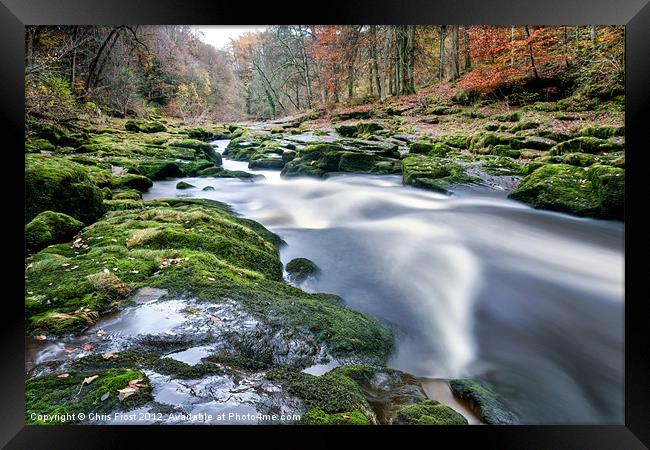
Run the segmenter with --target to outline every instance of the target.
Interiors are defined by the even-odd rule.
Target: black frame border
[[[0,124],[4,127],[6,167],[23,167],[24,119],[24,26],[32,24],[202,24],[327,23],[344,24],[365,23],[388,24],[546,24],[551,25],[626,24],[626,136],[628,151],[625,220],[625,242],[626,262],[641,251],[641,232],[632,215],[640,216],[639,198],[642,191],[632,185],[641,183],[641,169],[648,152],[644,147],[643,133],[650,94],[650,0],[589,1],[567,0],[491,0],[404,1],[386,0],[361,0],[354,3],[332,0],[323,5],[311,5],[294,1],[249,5],[219,0],[193,2],[190,6],[176,0],[0,0],[0,61]],[[641,449],[650,444],[650,361],[645,330],[645,296],[636,295],[633,289],[640,281],[625,264],[625,425],[563,425],[459,427],[328,427],[221,427],[119,426],[25,426],[24,421],[24,304],[19,300],[24,294],[24,228],[19,217],[24,216],[24,172],[9,169],[12,189],[3,204],[11,208],[10,223],[5,223],[9,238],[3,247],[11,254],[3,262],[3,278],[8,281],[3,307],[3,325],[0,329],[3,369],[0,373],[0,400],[4,410],[0,420],[0,445],[10,448],[104,448],[129,447],[143,439],[199,445],[199,439],[219,445],[225,437],[233,437],[246,444],[251,437],[265,441],[265,446],[291,448],[302,443],[317,448],[348,443],[350,438],[377,439],[399,442],[405,439],[444,439],[491,448]],[[194,439],[188,441],[188,430]]]

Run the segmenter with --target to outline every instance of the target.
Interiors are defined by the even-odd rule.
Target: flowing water
[[[224,160],[224,168],[254,172],[266,177],[252,182],[235,179],[185,178],[198,189],[176,190],[177,179],[156,182],[144,199],[187,196],[213,199],[230,204],[241,215],[260,222],[287,241],[281,252],[283,264],[296,257],[311,258],[322,270],[319,276],[300,285],[304,290],[339,294],[349,307],[393,323],[397,328],[397,347],[388,365],[424,378],[439,379],[477,376],[487,381],[527,423],[623,423],[623,391],[624,227],[622,223],[595,220],[536,210],[507,199],[503,190],[460,190],[451,197],[401,185],[401,176],[342,175],[323,180],[308,178],[282,179],[278,171],[248,170],[247,163]],[[227,139],[212,143],[221,152],[228,143]],[[201,190],[212,185],[213,191]]]

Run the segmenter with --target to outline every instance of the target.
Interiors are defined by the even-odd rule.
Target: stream
[[[298,256],[312,260],[322,271],[298,286],[307,291],[341,295],[348,307],[396,325],[396,348],[387,365],[422,378],[426,394],[445,402],[455,401],[442,379],[476,376],[488,382],[519,416],[522,423],[623,423],[624,224],[617,222],[581,218],[534,209],[506,198],[506,192],[487,188],[461,188],[450,196],[401,185],[401,176],[339,175],[323,180],[308,178],[283,179],[278,171],[248,169],[248,163],[224,159],[222,167],[263,175],[254,182],[222,178],[182,178],[197,189],[176,190],[178,179],[159,181],[142,197],[146,200],[174,197],[208,198],[229,204],[240,215],[258,221],[287,242],[280,251],[283,264]],[[305,370],[318,376],[338,364],[334,362]],[[199,349],[191,354],[178,356],[192,364],[206,355]],[[221,153],[230,141],[220,140],[211,143]],[[104,329],[123,327],[118,320],[100,325]],[[466,407],[456,401],[455,408],[470,416]],[[145,328],[159,319],[138,322]],[[168,310],[159,316],[172,321]],[[210,185],[214,190],[201,190]]]

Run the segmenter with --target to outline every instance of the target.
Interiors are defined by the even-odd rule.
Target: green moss
[[[107,211],[119,211],[128,210],[143,209],[144,206],[142,200],[124,199],[114,199],[110,200],[105,200],[104,205]]]
[[[622,149],[625,145],[618,143],[605,140],[590,136],[582,136],[562,142],[554,146],[549,153],[552,155],[560,155],[571,152],[579,152],[595,154],[602,152],[605,152]]]
[[[287,263],[285,269],[289,274],[291,278],[299,282],[304,280],[308,277],[313,275],[319,272],[319,268],[311,261],[305,258],[295,258]]]
[[[507,407],[497,395],[473,380],[469,379],[456,379],[450,381],[450,387],[453,393],[460,398],[469,402],[475,412],[485,424],[516,424],[518,420],[517,416]]]
[[[616,132],[618,131],[615,127],[592,125],[588,125],[580,130],[580,136],[590,136],[602,139],[607,139],[612,137],[616,135],[622,135]]]
[[[153,184],[152,180],[145,176],[133,174],[126,174],[114,177],[111,185],[112,189],[132,189],[144,192],[154,185]]]
[[[481,165],[485,172],[491,175],[502,176],[515,176],[524,175],[526,172],[525,167],[508,157],[499,157],[487,156],[481,161]]]
[[[436,136],[435,141],[457,148],[462,149],[469,149],[471,144],[472,138],[471,136],[464,134],[451,134],[449,135],[442,135]]]
[[[102,371],[83,372],[69,371],[69,378],[59,378],[55,375],[49,375],[28,379],[25,384],[26,422],[30,424],[61,424],[60,421],[48,421],[32,417],[32,414],[39,415],[75,414],[104,413],[132,409],[152,400],[147,377],[140,372],[126,369],[110,369]],[[129,381],[140,379],[138,392],[120,401],[118,397],[120,389],[127,388]],[[88,384],[84,384],[84,378],[95,376],[99,377]],[[75,423],[78,418],[70,421]],[[109,396],[102,400],[105,395]]]
[[[183,181],[181,181],[176,184],[176,189],[188,189],[195,188],[197,187],[193,185]]]
[[[424,400],[401,408],[392,423],[399,425],[468,425],[467,420],[460,414],[448,406],[433,400]]]
[[[371,423],[366,416],[360,411],[354,411],[329,414],[320,409],[314,408],[307,411],[302,417],[300,423],[306,425],[368,425]]]
[[[421,142],[414,142],[410,144],[409,149],[409,153],[414,154],[425,154],[425,155],[429,153],[433,150],[434,146],[432,143],[420,141]]]
[[[26,245],[29,250],[39,250],[51,244],[70,240],[75,235],[84,227],[83,223],[65,214],[48,211],[44,211],[37,216],[26,225],[25,232]]]
[[[327,414],[342,413],[349,411],[362,411],[367,417],[372,415],[370,406],[354,380],[340,374],[327,373],[319,377],[283,368],[273,368],[266,372],[266,379],[278,382],[291,394],[303,400],[308,410],[317,409]]]
[[[63,158],[49,157],[38,155],[26,155],[25,182],[25,196],[26,220],[30,221],[40,213],[49,210],[64,213],[86,223],[91,223],[99,218],[104,212],[102,191],[92,183],[86,169],[81,165]]]
[[[140,191],[133,189],[129,189],[120,192],[116,192],[112,194],[112,199],[115,200],[122,200],[126,199],[133,200],[142,200],[142,195]]]
[[[516,122],[520,120],[522,115],[518,112],[514,112],[512,113],[505,114],[494,116],[494,117],[497,121],[504,122]]]
[[[518,131],[538,128],[541,124],[539,122],[531,121],[523,121],[515,125],[508,130],[513,133]]]
[[[496,145],[491,148],[490,154],[497,156],[502,156],[515,159],[521,157],[521,151],[512,149],[509,145]]]
[[[477,178],[468,175],[462,165],[448,158],[430,157],[419,155],[406,156],[402,161],[403,183],[405,184],[446,193],[452,185],[459,184],[463,184],[475,182]]]
[[[547,164],[538,168],[524,179],[515,191],[511,193],[509,197],[526,203],[535,208],[547,209],[579,215],[606,218],[622,219],[623,215],[624,193],[624,170],[616,167],[595,164],[587,168],[573,166],[565,164]]]
[[[154,121],[128,120],[125,124],[125,129],[132,132],[153,133],[164,131],[166,131],[166,127],[162,123]]]

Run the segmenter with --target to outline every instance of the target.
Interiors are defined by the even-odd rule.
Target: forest
[[[25,422],[31,424],[178,424],[182,423],[347,425],[604,424],[623,423],[623,282],[625,199],[625,27],[612,25],[551,26],[379,25],[275,25],[233,36],[225,48],[212,47],[199,27],[184,25],[65,26],[26,26],[25,43]]]
[[[413,94],[444,81],[454,82],[460,95],[476,98],[504,99],[513,104],[560,98],[580,88],[587,96],[608,99],[624,94],[624,61],[623,28],[619,26],[510,27],[464,26],[273,26],[262,32],[244,34],[231,42],[230,51],[218,50],[202,42],[197,32],[188,26],[48,27],[29,27],[26,41],[26,82],[27,114],[57,114],[67,107],[100,108],[106,114],[120,116],[140,116],[155,112],[192,121],[278,118],[309,109],[359,105]]]

